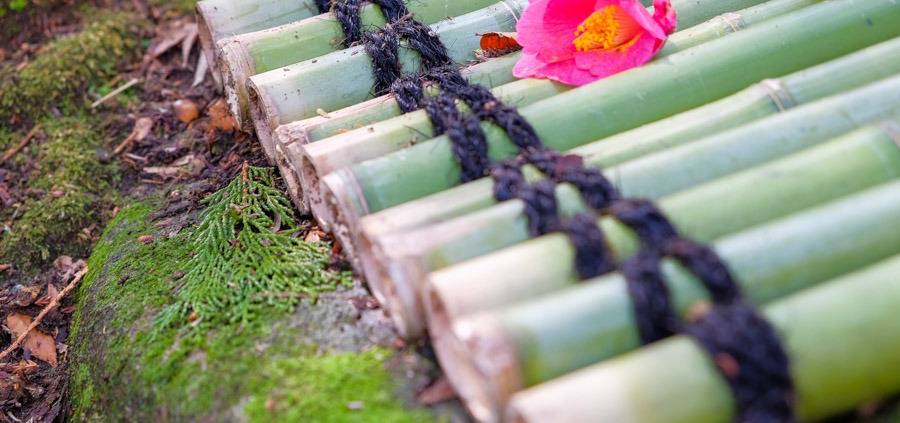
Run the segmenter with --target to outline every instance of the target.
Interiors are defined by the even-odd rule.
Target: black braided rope
[[[564,221],[560,221],[555,195],[556,182],[573,183],[591,208],[609,213],[636,232],[643,246],[637,255],[623,263],[622,268],[633,303],[640,339],[647,344],[683,330],[672,307],[660,264],[664,255],[675,258],[704,284],[716,304],[714,311],[685,330],[699,341],[714,358],[731,386],[738,404],[739,422],[792,421],[792,388],[787,357],[770,325],[751,307],[740,301],[740,291],[722,260],[709,248],[681,238],[676,229],[651,201],[639,199],[624,199],[599,170],[586,168],[581,157],[562,155],[543,146],[533,127],[513,108],[502,103],[487,88],[468,84],[451,64],[451,60],[439,38],[427,26],[405,17],[409,14],[401,0],[377,0],[389,23],[382,31],[361,35],[358,0],[336,0],[333,10],[344,28],[348,46],[364,37],[366,51],[372,59],[376,77],[374,90],[377,96],[389,91],[394,94],[402,111],[409,112],[424,107],[433,124],[435,134],[447,134],[461,170],[460,177],[464,183],[489,174],[495,179],[494,196],[499,202],[519,197],[524,203],[530,233],[534,236],[560,230],[568,234],[576,250],[576,269],[583,279],[612,271],[616,267],[603,235],[591,214],[581,214]],[[487,139],[480,125],[483,120],[499,125],[520,151],[519,157],[489,166]],[[399,48],[401,39],[422,58],[421,74],[404,76],[399,59]],[[527,184],[521,168],[524,163],[532,164],[548,177],[533,184]],[[426,98],[424,92],[425,81],[437,84],[442,91],[438,96]],[[472,114],[462,114],[456,101],[464,102]],[[729,368],[722,362],[737,363]]]
[[[528,184],[520,187],[517,193],[517,197],[523,201],[525,205],[525,214],[529,223],[529,233],[534,237],[540,236],[560,229],[560,220],[555,193],[556,184],[551,180],[546,178],[532,184]]]
[[[403,1],[404,0],[370,0],[379,6],[388,24],[394,23],[406,17],[410,12]]]
[[[426,104],[425,109],[432,121],[436,133],[444,133],[448,136],[452,143],[453,154],[460,159],[461,173],[461,178],[465,183],[482,177],[489,167],[489,160],[487,156],[487,142],[479,120],[472,114],[462,114],[456,106],[455,97],[447,92],[443,92],[436,96],[429,98]]]
[[[750,305],[740,300],[715,305],[711,311],[694,323],[684,328],[684,332],[693,337],[705,349],[729,384],[736,402],[737,416],[734,421],[742,423],[787,423],[795,421],[793,410],[794,402],[794,388],[790,373],[789,359],[774,328]]]
[[[668,337],[676,333],[678,329],[677,316],[671,304],[669,291],[664,281],[659,265],[661,258],[658,251],[643,249],[623,263],[621,271],[625,279],[634,312],[634,317],[639,336],[643,344],[648,344]]]
[[[375,78],[374,91],[376,96],[385,94],[403,74],[401,65],[399,59],[399,36],[389,25],[385,30],[368,32],[363,35],[364,41],[364,47],[372,62]]]
[[[362,26],[360,12],[362,4],[362,0],[333,0],[331,6],[331,11],[340,24],[342,28],[345,38],[343,42],[344,47],[348,47],[362,40]]]
[[[584,280],[596,277],[614,271],[616,267],[616,261],[607,244],[604,234],[597,225],[597,216],[590,213],[579,213],[572,218],[564,221],[561,225],[561,230],[567,234],[575,249],[575,266],[580,278]]]
[[[314,0],[317,10],[320,14],[328,13],[331,9],[331,0]]]

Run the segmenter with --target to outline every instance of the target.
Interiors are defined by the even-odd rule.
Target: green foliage
[[[334,355],[306,342],[287,318],[286,303],[275,305],[246,322],[208,318],[201,333],[184,331],[178,324],[165,328],[155,324],[159,311],[182,301],[190,273],[211,277],[220,291],[240,290],[228,285],[220,272],[208,268],[201,274],[193,272],[206,242],[222,243],[210,259],[234,270],[236,265],[216,255],[248,257],[245,253],[230,252],[232,239],[242,239],[239,232],[252,231],[261,240],[270,239],[282,246],[277,249],[298,248],[305,253],[285,252],[279,257],[293,259],[291,274],[309,275],[301,292],[319,292],[346,280],[345,274],[327,274],[324,269],[328,253],[322,245],[303,246],[304,242],[275,239],[292,233],[271,231],[279,214],[284,228],[298,229],[281,194],[273,189],[269,170],[249,168],[246,182],[242,177],[209,198],[199,223],[169,237],[163,236],[148,217],[155,207],[140,203],[123,209],[108,226],[88,262],[89,271],[78,293],[78,306],[71,329],[72,376],[70,421],[154,421],[164,409],[169,421],[303,421],[316,422],[351,421],[372,415],[389,422],[426,421],[432,418],[427,411],[408,411],[391,394],[395,386],[382,363],[391,355],[386,349]],[[353,412],[346,407],[348,402],[361,401],[365,409]],[[225,308],[219,308],[224,317],[243,315]],[[155,237],[148,245],[137,241],[142,234]],[[234,229],[234,237],[215,233]],[[270,397],[276,401],[272,411],[266,406]],[[236,310],[245,306],[228,302]],[[251,295],[242,298],[255,303]],[[255,248],[269,247],[258,242]],[[277,261],[266,264],[282,267]]]
[[[139,56],[138,41],[142,20],[137,16],[127,13],[101,13],[79,33],[53,42],[20,72],[10,66],[0,70],[0,122],[7,122],[15,117],[21,120],[32,121],[48,114],[51,108],[55,107],[65,113],[77,110],[84,102],[84,91],[90,85],[101,85],[117,74],[119,63],[131,61]]]
[[[28,182],[29,187],[44,193],[41,197],[28,199],[20,207],[22,215],[14,220],[10,233],[0,234],[0,261],[13,263],[16,267],[28,273],[32,273],[61,254],[82,257],[89,255],[92,241],[90,236],[82,232],[84,228],[104,222],[104,211],[109,209],[113,200],[107,192],[115,181],[117,173],[114,166],[101,164],[96,157],[96,150],[101,144],[99,137],[86,123],[76,118],[46,119],[41,125],[48,138],[35,148],[40,165],[39,176]]]
[[[187,265],[188,270],[177,293],[177,302],[162,312],[159,322],[166,327],[185,320],[191,313],[204,324],[247,323],[262,313],[283,312],[292,309],[299,299],[299,293],[312,296],[350,282],[349,274],[328,272],[327,268],[330,256],[327,246],[321,243],[308,243],[296,237],[301,229],[296,222],[289,200],[275,187],[271,169],[247,167],[242,175],[204,201],[206,207],[191,244],[194,254]]]

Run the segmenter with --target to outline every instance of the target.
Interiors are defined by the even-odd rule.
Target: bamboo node
[[[796,106],[797,102],[790,93],[783,85],[781,80],[777,79],[766,79],[760,82],[760,86],[764,89],[778,109],[780,113]]]
[[[900,147],[900,124],[896,121],[890,120],[883,122],[879,125],[881,129],[888,137],[892,139],[897,146]]]

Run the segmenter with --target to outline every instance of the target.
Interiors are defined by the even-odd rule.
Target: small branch
[[[135,85],[142,81],[138,78],[133,78],[123,85],[99,99],[91,104],[90,108],[93,109],[112,98],[116,96]]]
[[[8,355],[15,350],[20,347],[32,330],[38,326],[47,314],[58,306],[63,298],[71,292],[83,278],[86,274],[88,270],[87,266],[77,273],[69,284],[50,301],[27,328],[7,349],[0,353],[0,362]]]
[[[0,158],[0,164],[2,164],[13,157],[26,147],[34,137],[41,127],[41,125],[37,124],[30,130],[20,143],[9,150]]]

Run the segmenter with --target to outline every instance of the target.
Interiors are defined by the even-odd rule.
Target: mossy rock
[[[396,336],[381,310],[358,309],[352,300],[365,294],[365,290],[339,280],[327,287],[319,281],[306,281],[323,287],[316,295],[290,301],[291,307],[271,303],[270,312],[253,314],[251,319],[213,322],[190,311],[184,319],[165,320],[161,311],[179,309],[191,279],[189,266],[196,266],[198,239],[204,239],[203,220],[229,217],[207,212],[199,216],[201,223],[182,228],[161,227],[150,218],[154,206],[139,204],[124,209],[109,225],[88,263],[90,269],[79,292],[78,305],[70,336],[71,372],[69,417],[74,421],[217,421],[254,422],[279,421],[330,422],[358,421],[415,422],[435,420],[432,411],[408,408],[411,389],[406,374],[424,375],[434,370],[432,364],[411,352],[397,352],[389,346]],[[245,290],[244,280],[222,284],[221,289]],[[322,262],[311,260],[292,264],[320,269]],[[251,208],[237,201],[231,209],[238,214]],[[221,312],[241,306],[233,302]],[[324,274],[312,272],[313,278],[324,278]],[[274,302],[286,296],[272,296]]]
[[[44,116],[50,115],[52,110],[66,114],[80,110],[87,103],[84,94],[88,87],[103,85],[116,75],[123,64],[130,63],[140,56],[139,41],[145,20],[132,13],[97,13],[85,28],[77,34],[49,43],[46,49],[40,52],[32,62],[19,71],[11,66],[0,70],[0,123],[34,121]]]
[[[14,264],[20,270],[26,273],[33,273],[61,254],[84,258],[89,254],[93,240],[90,234],[82,231],[92,225],[101,225],[106,221],[115,199],[112,189],[117,182],[118,172],[114,165],[104,164],[98,160],[96,151],[101,145],[100,137],[83,118],[45,119],[41,124],[47,138],[34,147],[35,160],[40,166],[36,177],[28,181],[28,187],[40,194],[27,200],[19,207],[21,215],[14,220],[10,232],[0,235],[0,261]]]

